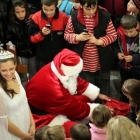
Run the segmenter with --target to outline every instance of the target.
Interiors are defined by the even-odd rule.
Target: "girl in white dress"
[[[33,140],[35,129],[35,124],[29,107],[28,104],[25,91],[21,83],[19,76],[15,70],[16,66],[16,62],[15,61],[14,56],[11,52],[2,50],[0,50],[0,140]]]

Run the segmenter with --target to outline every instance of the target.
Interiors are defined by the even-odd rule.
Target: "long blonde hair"
[[[107,126],[107,134],[108,140],[139,140],[140,138],[140,132],[136,125],[137,124],[135,124],[130,120],[126,117],[122,116],[117,116],[112,118],[111,118],[108,123]]]

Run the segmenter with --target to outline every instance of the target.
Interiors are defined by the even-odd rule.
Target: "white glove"
[[[87,103],[90,107],[90,111],[88,116],[85,118],[91,119],[92,113],[95,107],[96,107],[100,104],[96,103]]]

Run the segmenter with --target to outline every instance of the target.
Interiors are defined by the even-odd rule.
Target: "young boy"
[[[118,47],[115,47],[115,53],[120,62],[119,63],[120,68],[121,82],[122,85],[125,80],[132,78],[139,80],[140,80],[140,49],[139,45],[140,34],[138,30],[139,29],[139,25],[135,16],[131,15],[124,15],[121,20],[121,27],[118,28]],[[121,92],[121,96],[120,100],[124,102],[128,102],[128,100]]]
[[[108,44],[110,44],[116,40],[117,36],[116,32],[111,20],[111,15],[107,12],[98,6],[98,0],[79,0],[79,1],[81,5],[78,9],[73,11],[70,18],[69,19],[65,30],[64,37],[69,43],[73,44],[72,46],[74,51],[78,53],[83,59],[84,64],[83,65],[83,70],[80,75],[80,77],[97,86],[100,88],[100,92],[110,96],[110,69],[113,65],[113,54],[111,49]]]
[[[71,127],[70,131],[70,135],[72,139],[73,140],[91,140],[91,135],[89,129],[86,125],[82,124],[78,123],[80,124],[75,124],[75,125]]]
[[[59,0],[41,0],[42,8],[43,9],[33,15],[29,27],[29,34],[31,42],[36,44],[36,48],[37,66],[37,70],[38,70],[46,64],[52,61],[55,55],[60,52],[63,48],[65,48],[64,31],[68,18],[68,16],[62,12],[59,12],[58,7],[57,9],[58,1]]]
[[[44,132],[50,127],[46,125],[40,128],[35,131],[34,140],[42,140],[44,133]]]
[[[133,15],[137,16],[138,12],[139,14],[140,4],[140,0],[130,0],[127,5],[127,11],[130,12],[131,15]]]
[[[111,113],[109,108],[101,104],[96,107],[95,108],[92,113],[92,123],[89,124],[91,128],[90,127],[91,136],[91,140],[108,140],[106,136],[106,127],[108,122],[111,117]]]
[[[35,134],[35,140],[65,140],[65,135],[63,127],[59,125],[55,125],[57,126],[50,126],[52,127],[48,126],[44,126],[37,130]]]

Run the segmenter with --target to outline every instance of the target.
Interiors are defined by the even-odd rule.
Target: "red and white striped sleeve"
[[[101,47],[104,47],[110,44],[115,41],[116,41],[117,37],[117,33],[116,30],[113,25],[112,21],[110,20],[109,24],[106,30],[106,35],[102,37],[99,38],[102,39],[104,41],[104,45]]]
[[[75,40],[75,39],[77,35],[77,34],[74,33],[74,30],[72,22],[71,15],[70,18],[68,20],[65,30],[64,35],[64,39],[70,43],[73,44],[77,44],[80,43]]]

